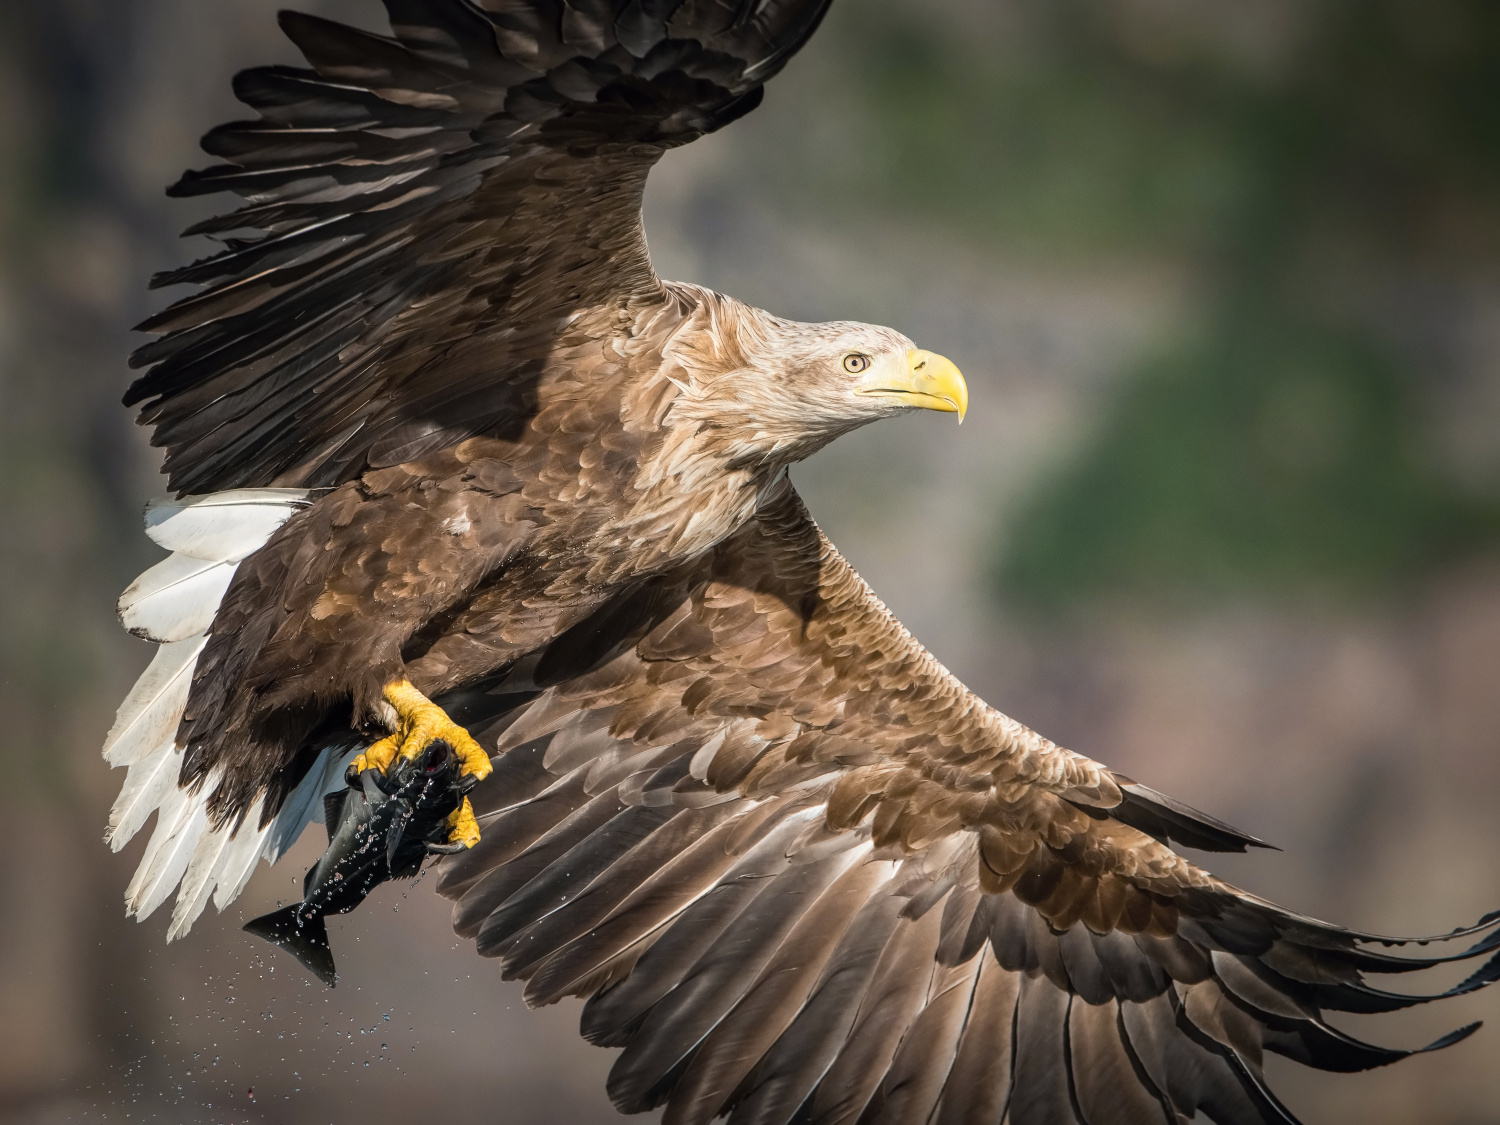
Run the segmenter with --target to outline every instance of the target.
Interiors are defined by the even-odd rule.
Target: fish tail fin
[[[336,972],[324,918],[321,914],[306,918],[298,917],[299,903],[250,920],[242,927],[245,931],[265,939],[288,950],[308,969],[324,983],[331,987],[335,986]]]

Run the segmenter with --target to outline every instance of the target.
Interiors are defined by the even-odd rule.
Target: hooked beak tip
[[[929,403],[929,408],[956,413],[961,424],[966,416],[968,404],[968,388],[960,371],[952,361],[941,355],[921,349],[913,349],[908,354],[908,367],[911,381],[910,390],[916,394],[943,404]]]

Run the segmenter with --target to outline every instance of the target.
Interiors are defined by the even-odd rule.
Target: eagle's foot
[[[465,849],[474,847],[479,841],[481,836],[480,829],[468,796],[464,796],[460,805],[446,820],[451,830],[448,840],[449,845],[458,845]]]
[[[395,732],[371,746],[354,760],[351,768],[358,773],[372,768],[386,774],[394,761],[416,759],[434,742],[444,741],[461,761],[460,775],[484,779],[492,770],[489,757],[465,729],[452,721],[447,714],[405,679],[385,686],[383,697],[397,712],[398,722]],[[467,822],[474,827],[474,836],[479,835],[470,809]],[[466,800],[455,817],[469,807]],[[454,831],[466,826],[458,824]]]

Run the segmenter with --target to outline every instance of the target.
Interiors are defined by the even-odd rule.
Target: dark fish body
[[[352,912],[383,881],[416,875],[427,856],[459,850],[445,843],[450,832],[448,820],[475,779],[459,776],[460,762],[440,740],[414,760],[394,762],[388,776],[371,769],[349,779],[349,787],[325,797],[325,821],[329,835],[328,847],[315,865],[306,872],[302,901],[251,920],[242,928],[288,950],[324,983],[333,986],[337,976],[326,927],[326,915]]]

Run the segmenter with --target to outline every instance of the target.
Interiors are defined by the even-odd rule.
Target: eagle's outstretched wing
[[[212,130],[203,146],[229,163],[182,177],[174,194],[239,193],[247,205],[189,229],[225,239],[223,253],[155,278],[155,285],[190,283],[206,287],[141,325],[162,338],[137,350],[132,363],[151,367],[125,395],[168,452],[166,467],[179,494],[243,487],[336,485],[368,468],[399,464],[481,433],[503,436],[521,427],[533,408],[531,388],[561,326],[580,308],[663,300],[641,234],[640,207],[646,174],[663,152],[731,122],[758,104],[762,86],[814,31],[830,0],[386,0],[394,36],[383,37],[301,14],[283,13],[281,25],[306,56],[311,68],[266,67],[239,74],[235,93],[261,117]]]
[[[1250,838],[1048,742],[982,704],[915,643],[827,543],[783,479],[748,523],[714,541],[571,599],[526,645],[461,677],[438,702],[499,758],[473,795],[484,826],[479,845],[445,863],[441,888],[457,900],[457,926],[542,1001],[583,994],[589,1038],[623,1048],[610,1091],[624,1109],[667,1105],[666,1121],[961,1123],[1169,1125],[1200,1110],[1221,1123],[1290,1120],[1260,1079],[1266,1049],[1330,1069],[1358,1069],[1401,1057],[1330,1028],[1322,1011],[1383,1012],[1418,1000],[1367,986],[1362,974],[1412,971],[1440,958],[1397,958],[1372,939],[1291,914],[1228,886],[1178,856],[1168,844],[1242,849]],[[609,473],[619,444],[568,444],[593,423],[586,397],[557,403],[533,478],[493,453],[485,477],[415,475],[494,498],[482,526],[429,500],[378,502],[376,478],[317,499],[306,491],[445,451],[474,435],[511,439],[532,420],[538,379],[569,332],[584,332],[598,353],[670,295],[651,270],[638,218],[645,174],[662,152],[739,117],[820,20],[829,0],[385,0],[394,31],[388,39],[296,14],[282,19],[312,67],[250,70],[236,88],[261,119],[213,131],[205,144],[230,163],[183,179],[179,192],[238,191],[247,206],[195,229],[226,238],[224,253],[158,279],[205,286],[146,323],[160,338],[135,356],[149,370],[131,389],[180,493],[234,490],[152,510],[153,536],[175,553],[134,585],[121,605],[128,625],[164,645],[122,709],[106,752],[131,771],[111,819],[117,847],[157,811],[157,826],[128,899],[144,915],[182,882],[172,933],[183,932],[208,899],[232,900],[261,855],[274,859],[316,811],[357,739],[321,736],[322,710],[270,747],[308,764],[270,806],[248,803],[243,825],[209,820],[206,790],[185,776],[180,722],[211,722],[210,697],[307,674],[314,660],[271,658],[243,688],[249,664],[291,636],[331,662],[318,690],[338,702],[354,697],[339,675],[383,645],[395,651],[464,632],[478,580],[512,557],[461,548],[550,505],[578,505],[578,471]],[[330,540],[319,520],[336,527],[360,586],[325,603]],[[521,586],[517,605],[559,609],[555,588]],[[554,555],[585,556],[599,541],[555,532]],[[240,633],[220,602],[268,611]],[[341,605],[363,630],[313,630]],[[1485,927],[1458,958],[1486,955],[1500,939]],[[1448,996],[1500,976],[1495,957]],[[288,589],[309,602],[294,619]],[[368,525],[348,514],[370,501]]]
[[[1361,1043],[1325,1023],[1323,1011],[1386,1012],[1421,1001],[1366,985],[1363,974],[1408,972],[1443,959],[1393,957],[1382,942],[1282,910],[1216,879],[1174,853],[1168,842],[1239,851],[1254,840],[1045,740],[977,700],[906,633],[823,537],[789,487],[703,565],[648,585],[567,634],[501,683],[448,696],[444,703],[502,756],[476,793],[484,837],[474,850],[446,861],[439,888],[455,900],[456,929],[526,985],[532,1003],[586,995],[582,1031],[594,1043],[625,1048],[611,1075],[610,1096],[627,1112],[666,1104],[666,1122],[833,1122],[1170,1125],[1200,1111],[1219,1123],[1291,1121],[1261,1078],[1267,1049],[1327,1070],[1363,1070],[1410,1054]],[[1498,957],[1445,996],[1473,990],[1500,974]],[[1458,956],[1480,956],[1500,944],[1493,930]]]

